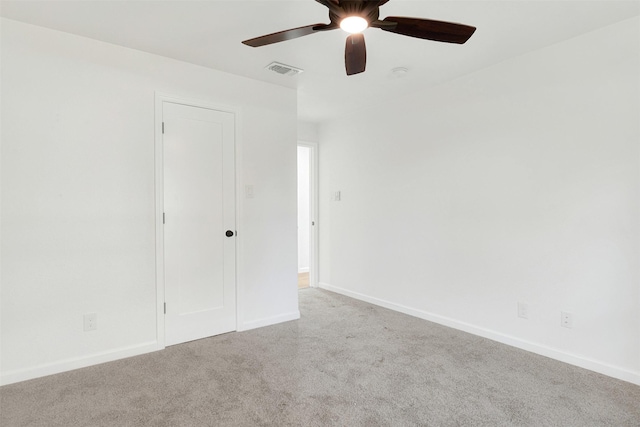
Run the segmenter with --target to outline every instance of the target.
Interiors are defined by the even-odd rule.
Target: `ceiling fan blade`
[[[403,17],[387,17],[381,22],[386,23],[397,23],[396,27],[380,26],[383,30],[399,34],[418,38],[451,43],[463,44],[471,37],[477,28],[471,26],[455,23],[415,18]]]
[[[339,25],[339,24],[333,22],[329,24],[320,24],[314,27],[314,31],[325,31],[332,30],[340,28]]]
[[[266,35],[243,41],[243,44],[253,47],[258,47],[271,44],[289,40],[308,35],[318,31],[324,30],[327,24],[319,23],[278,32]]]
[[[360,33],[356,34],[353,34],[347,37],[345,52],[345,63],[347,75],[357,74],[365,71],[366,65],[366,49],[364,35]]]

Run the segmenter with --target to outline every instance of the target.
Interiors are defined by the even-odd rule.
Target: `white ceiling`
[[[478,27],[476,32],[465,45],[439,43],[407,37],[369,28],[365,32],[367,48],[367,69],[365,73],[347,77],[344,70],[344,48],[346,33],[335,30],[258,48],[241,45],[242,40],[295,27],[329,21],[327,9],[313,0],[156,1],[152,0],[126,1],[62,1],[2,0],[0,14],[5,17],[148,52],[263,81],[298,89],[299,120],[318,122],[336,117],[364,107],[383,105],[385,101],[437,85],[508,59],[632,17],[640,15],[640,1],[591,1],[557,0],[516,1],[512,0],[430,1],[392,0],[381,8],[381,16],[408,16],[457,22]],[[273,60],[304,69],[304,73],[294,77],[282,76],[263,68]],[[404,66],[410,70],[404,79],[391,78],[390,69]]]

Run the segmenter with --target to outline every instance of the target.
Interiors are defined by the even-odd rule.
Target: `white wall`
[[[308,142],[317,143],[319,140],[318,129],[318,125],[314,123],[306,122],[302,121],[298,121],[297,126],[297,132],[298,140],[304,142]]]
[[[497,65],[426,92],[400,99],[382,109],[367,111],[320,126],[321,286],[423,317],[640,384],[639,176],[640,106],[639,18],[635,18]],[[573,312],[573,329],[560,328],[560,310]],[[518,300],[531,306],[528,321],[517,317]],[[331,192],[341,190],[343,201],[329,201]]]
[[[254,199],[239,198],[238,232],[238,270],[239,330],[298,318],[296,278],[296,91],[128,49],[8,20],[2,20],[2,268],[1,309],[2,379],[5,383],[157,349],[154,216],[154,91],[240,108],[238,147],[239,186],[254,184]],[[98,313],[98,331],[83,333],[83,313]]]
[[[310,250],[310,147],[298,146],[298,227],[298,273],[309,272]]]

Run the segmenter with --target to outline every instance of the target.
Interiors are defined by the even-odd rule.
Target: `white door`
[[[236,330],[235,243],[234,153],[235,135],[234,114],[168,102],[162,102],[163,129],[164,237],[165,298],[166,305],[165,324],[165,345],[172,345]]]

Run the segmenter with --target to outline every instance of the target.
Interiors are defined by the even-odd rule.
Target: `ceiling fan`
[[[314,0],[329,9],[330,24],[319,23],[291,29],[266,35],[243,41],[243,44],[253,47],[258,47],[293,39],[322,31],[326,31],[341,28],[350,34],[346,39],[345,62],[347,76],[366,71],[366,47],[362,31],[369,27],[379,28],[386,31],[412,37],[442,42],[464,44],[471,36],[477,28],[462,24],[408,17],[389,17],[379,20],[379,7],[385,4],[390,0]]]

